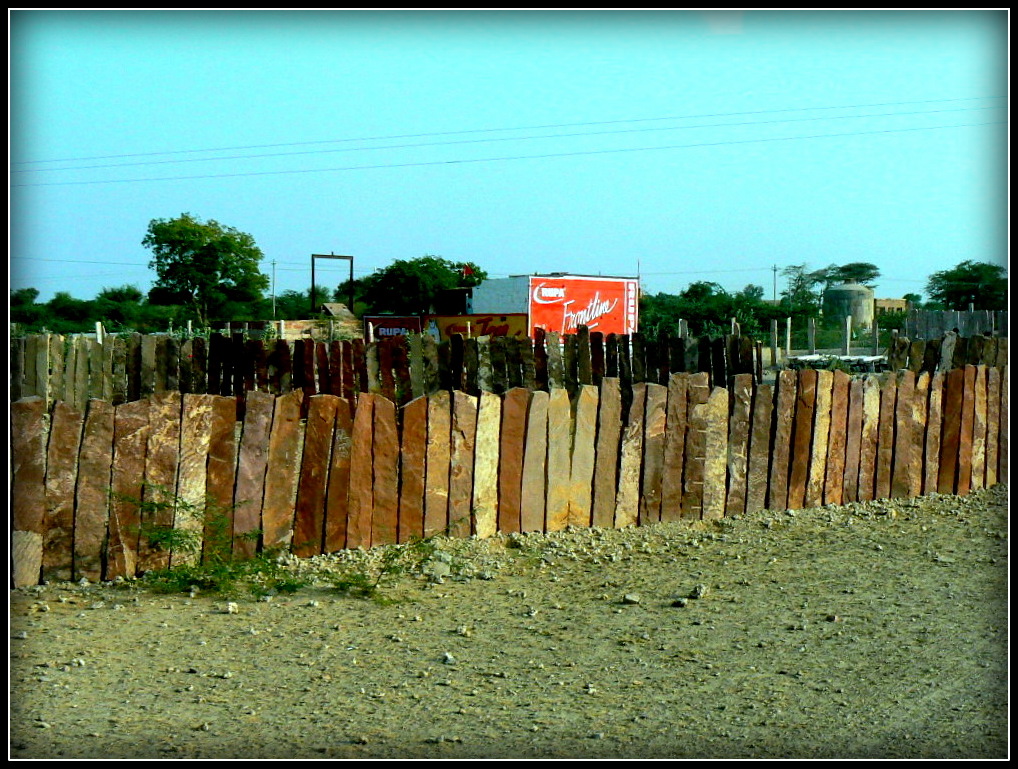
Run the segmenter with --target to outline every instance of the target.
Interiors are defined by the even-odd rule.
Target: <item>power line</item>
[[[379,141],[509,131],[534,130],[673,120],[744,116],[749,115],[820,110],[853,109],[877,107],[1003,99],[1003,96],[990,96],[872,103],[849,105],[828,105],[817,107],[804,107],[722,113],[704,113],[680,116],[607,120],[497,128],[469,129],[451,131],[295,142],[249,145],[199,149],[143,152],[112,155],[75,157],[44,160],[15,161],[14,165],[114,159],[163,155],[275,148],[280,147],[365,141]]]
[[[169,181],[301,174],[432,166],[572,157],[638,152],[739,145],[745,144],[886,134],[993,125],[1000,125],[1005,121],[991,121],[982,123],[875,130],[787,137],[778,137],[631,148],[580,151],[524,155],[383,164],[307,169],[179,176],[102,180],[50,182],[36,182],[12,184],[12,188],[23,187],[59,186]]]
[[[37,169],[13,169],[11,173],[31,173],[122,168],[141,166],[287,157],[336,153],[447,146],[501,142],[525,141],[547,139],[584,137],[725,127],[738,127],[827,120],[838,120],[939,114],[954,112],[1000,109],[996,106],[982,107],[965,107],[948,109],[902,112],[871,113],[867,114],[778,119],[772,120],[701,124],[665,127],[637,128],[589,132],[549,134],[533,136],[489,138],[406,144],[273,153],[164,160]]]

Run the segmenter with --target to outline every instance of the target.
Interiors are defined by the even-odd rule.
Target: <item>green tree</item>
[[[805,314],[818,315],[822,301],[822,286],[826,283],[827,275],[827,270],[821,270],[813,272],[808,271],[807,264],[788,266],[782,270],[782,274],[788,281],[786,289],[782,293],[781,305],[792,315]]]
[[[472,262],[456,263],[434,255],[426,255],[420,258],[409,260],[398,260],[355,283],[355,292],[370,313],[425,314],[431,311],[440,293],[453,289],[477,286],[488,274]],[[337,288],[337,296],[348,296],[348,283]]]
[[[847,281],[869,286],[881,275],[880,270],[875,264],[862,262],[855,262],[843,265],[833,265],[826,270],[826,277],[829,283],[838,283]]]
[[[202,325],[213,319],[233,319],[221,317],[238,304],[259,302],[270,281],[257,267],[264,255],[251,235],[211,220],[205,222],[187,213],[173,219],[152,219],[142,244],[153,252],[153,258],[149,265],[158,274],[148,298],[156,304],[178,303],[186,305]]]
[[[1002,266],[990,263],[965,260],[953,268],[933,273],[928,279],[926,290],[932,302],[942,304],[946,309],[967,310],[970,303],[980,310],[1007,310],[1007,287],[1008,281],[1006,271]]]

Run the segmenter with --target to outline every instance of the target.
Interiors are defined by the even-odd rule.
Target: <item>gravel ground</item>
[[[352,567],[373,573],[386,549],[318,558],[287,566],[318,584],[266,599],[154,594],[130,584],[54,584],[10,593],[10,757],[26,758],[1007,758],[1008,497],[1005,485],[964,497],[938,496],[753,515],[720,521],[471,540],[440,539],[430,559],[382,587],[379,600],[349,597],[329,586],[332,574]]]

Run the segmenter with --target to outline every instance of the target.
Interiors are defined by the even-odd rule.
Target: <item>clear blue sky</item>
[[[928,275],[968,259],[1007,265],[1007,11],[686,12],[389,12],[10,11],[10,288],[36,287],[43,302],[59,290],[89,300],[103,288],[131,284],[147,291],[154,277],[141,241],[150,220],[189,213],[249,232],[264,252],[263,273],[276,276],[275,290],[308,289],[311,253],[351,254],[360,277],[394,261],[430,254],[477,263],[492,276],[549,271],[641,276],[645,291],[677,293],[696,280],[714,281],[733,292],[755,283],[772,296],[775,267],[873,262],[882,272],[875,291],[880,298],[923,292]],[[318,263],[316,283],[333,287],[346,277],[347,263]]]

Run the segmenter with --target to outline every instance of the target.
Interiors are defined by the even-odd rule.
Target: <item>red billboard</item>
[[[562,334],[576,333],[578,326],[585,325],[589,330],[609,334],[631,334],[637,331],[638,309],[638,283],[637,279],[576,276],[530,276],[529,298],[531,337],[537,328]]]
[[[484,336],[507,336],[521,338],[527,338],[527,313],[512,313],[510,314],[480,314],[449,316],[431,316],[430,320],[435,322],[441,339],[448,339],[455,334],[474,338]]]

